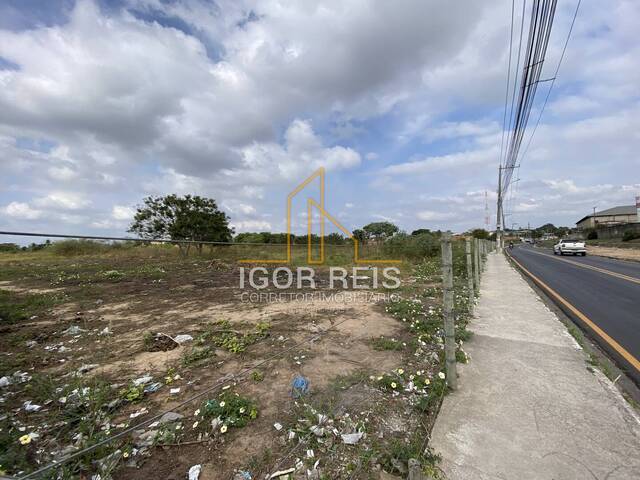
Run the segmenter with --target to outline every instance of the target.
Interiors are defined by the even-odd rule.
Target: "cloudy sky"
[[[460,230],[484,225],[484,191],[488,191],[493,223],[506,79],[511,1],[465,2],[464,8],[436,0],[369,1],[181,0],[2,0],[0,10],[0,229],[108,235],[125,233],[135,207],[147,194],[192,193],[213,197],[230,216],[237,231],[283,230],[286,193],[320,165],[327,168],[327,208],[350,229],[385,218],[408,230],[421,227]],[[516,190],[507,198],[508,223],[571,225],[593,209],[632,204],[640,189],[640,44],[636,32],[640,21],[640,1],[583,1],[563,64],[538,131],[522,161]],[[563,0],[559,5],[543,78],[552,77],[577,3]],[[531,117],[536,120],[548,83],[543,84]]]

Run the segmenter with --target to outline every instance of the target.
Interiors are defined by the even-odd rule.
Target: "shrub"
[[[596,230],[591,230],[587,235],[587,240],[594,240],[598,239],[598,234]]]
[[[622,240],[626,242],[627,241],[629,241],[640,238],[640,233],[631,231],[626,231],[623,235]]]
[[[386,240],[383,246],[384,254],[389,257],[413,258],[418,258],[431,257],[437,255],[440,249],[440,244],[437,235],[433,233],[424,233],[417,235],[408,235],[405,233],[400,233]]]

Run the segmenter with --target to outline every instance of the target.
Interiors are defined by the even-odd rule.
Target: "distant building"
[[[594,214],[588,215],[579,220],[576,224],[579,229],[595,228],[601,226],[608,226],[631,223],[635,223],[640,221],[638,215],[640,204],[638,206],[630,205],[618,206],[601,211]]]

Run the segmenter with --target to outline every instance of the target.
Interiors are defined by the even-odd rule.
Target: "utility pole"
[[[502,235],[501,231],[502,221],[502,172],[503,168],[500,164],[499,169],[498,193],[497,206],[496,233],[497,248],[500,253],[502,247]]]

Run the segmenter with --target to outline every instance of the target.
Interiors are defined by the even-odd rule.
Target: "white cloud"
[[[438,156],[434,156],[386,167],[382,171],[383,174],[396,175],[410,175],[421,174],[445,170],[455,169],[477,165],[483,165],[487,166],[495,163],[498,156],[497,146],[483,150],[468,151]]]
[[[429,210],[425,210],[423,211],[419,211],[416,215],[420,220],[431,221],[440,220],[438,221],[449,220],[455,218],[455,214],[452,213],[431,211]]]
[[[111,215],[114,220],[123,221],[127,221],[132,220],[135,213],[135,209],[131,208],[131,207],[118,205],[114,205],[112,209],[112,213]]]
[[[41,208],[49,209],[78,210],[90,205],[91,201],[79,193],[59,191],[60,192],[53,192],[44,197],[37,198],[34,202],[34,204]]]
[[[70,168],[65,166],[60,167],[51,167],[47,170],[49,174],[54,180],[65,181],[71,180],[78,177],[78,173]]]
[[[43,213],[39,210],[31,208],[28,203],[16,202],[12,202],[5,206],[2,210],[7,216],[19,219],[34,220],[40,218]]]

